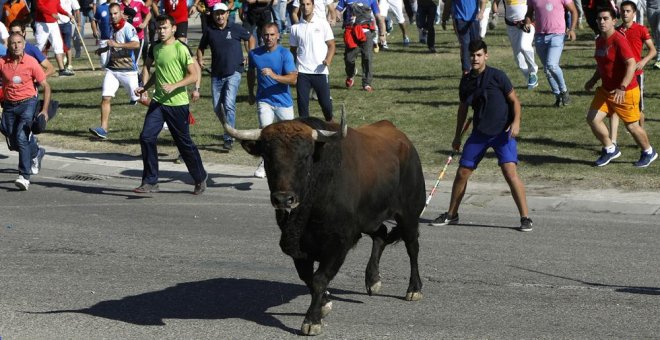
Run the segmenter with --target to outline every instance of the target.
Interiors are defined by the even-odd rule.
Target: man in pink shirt
[[[35,175],[40,171],[41,161],[46,151],[39,147],[35,138],[30,131],[37,107],[38,102],[37,91],[34,84],[38,83],[43,89],[44,94],[43,99],[44,103],[42,111],[37,114],[42,115],[47,122],[48,118],[47,109],[50,103],[51,90],[46,80],[46,75],[36,59],[24,53],[25,41],[23,36],[14,32],[9,36],[8,54],[0,59],[0,76],[2,80],[5,97],[3,103],[2,121],[0,129],[7,138],[10,150],[19,152],[19,175],[14,184],[22,191],[28,190],[31,175]]]
[[[569,11],[572,18],[578,18],[577,10],[572,0],[528,0],[528,9],[525,20],[525,29],[529,32],[531,29],[532,21],[535,21],[535,47],[541,61],[552,92],[555,96],[555,105],[556,107],[569,105],[569,94],[559,62],[563,49],[566,36],[572,41],[576,40],[575,27],[578,20],[571,20],[571,27],[567,29],[565,19],[565,10]]]

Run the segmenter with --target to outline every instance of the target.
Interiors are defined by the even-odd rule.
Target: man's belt
[[[15,101],[8,100],[5,100],[4,103],[14,105],[14,106],[28,101],[34,98],[35,97],[30,97]]]

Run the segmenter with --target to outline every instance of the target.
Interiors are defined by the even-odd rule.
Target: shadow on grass
[[[568,280],[592,287],[605,288],[610,288],[614,291],[624,293],[640,294],[649,295],[660,295],[660,287],[629,286],[621,285],[613,285],[587,281],[560,275],[552,274],[536,270],[521,267],[517,266],[510,266],[510,267],[526,271],[551,277],[563,279]]]
[[[48,314],[77,313],[119,321],[136,325],[153,326],[165,326],[165,319],[192,320],[210,320],[239,319],[255,323],[262,326],[277,328],[289,333],[298,334],[298,329],[287,326],[274,315],[291,315],[303,317],[304,310],[286,313],[278,313],[268,312],[269,309],[289,303],[297,297],[308,294],[308,289],[303,285],[262,280],[226,278],[219,278],[201,281],[181,283],[162,290],[124,297],[118,300],[102,301],[88,308],[68,310],[56,310],[41,312],[25,312],[32,314]],[[339,298],[334,294],[362,294],[349,291],[331,289],[332,300],[352,303],[363,303],[357,300]]]
[[[398,100],[394,102],[397,104],[416,104],[434,107],[449,106],[456,106],[460,103],[456,102],[440,101],[414,101],[402,100]]]
[[[81,93],[86,93],[90,92],[99,91],[99,93],[102,89],[101,85],[100,87],[82,88],[56,88],[52,89],[52,94],[56,94],[63,93],[61,94]]]
[[[436,91],[440,89],[440,87],[436,86],[429,86],[421,87],[423,86],[420,86],[416,87],[397,87],[390,90],[411,93],[422,91]]]

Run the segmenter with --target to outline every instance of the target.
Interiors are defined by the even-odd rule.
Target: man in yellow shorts
[[[634,167],[648,167],[658,156],[657,152],[651,147],[646,131],[639,125],[640,115],[639,105],[640,89],[634,76],[636,63],[632,49],[623,34],[615,30],[616,17],[613,8],[603,8],[598,11],[596,20],[601,33],[596,41],[595,57],[597,64],[597,68],[592,77],[585,84],[585,89],[589,92],[600,78],[601,86],[596,89],[596,93],[587,114],[587,121],[592,131],[603,146],[600,157],[596,160],[595,165],[601,167],[622,155],[619,149],[610,139],[607,127],[603,121],[607,117],[615,114],[624,122],[626,127],[642,151],[639,160],[634,163]]]

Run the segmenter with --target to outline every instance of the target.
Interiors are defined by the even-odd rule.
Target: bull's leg
[[[418,265],[419,243],[418,239],[419,235],[419,224],[416,216],[414,216],[409,218],[405,221],[397,219],[398,226],[401,226],[401,237],[405,243],[410,262],[410,268],[411,266],[409,285],[405,299],[409,301],[414,301],[421,300],[422,296],[421,290],[422,288],[422,283],[419,274]]]
[[[378,293],[381,287],[381,278],[379,272],[379,264],[381,256],[386,245],[387,233],[387,228],[385,225],[381,224],[377,231],[371,234],[369,234],[372,239],[372,250],[370,258],[366,268],[365,277],[365,283],[366,289],[369,295],[376,294]]]
[[[298,259],[294,259],[294,263],[300,279],[304,282],[310,291],[310,294],[313,294],[313,290],[312,281],[314,273],[314,260]],[[332,308],[332,301],[331,303],[329,292],[326,291],[322,297],[321,313],[323,317],[327,316],[330,312]]]
[[[347,250],[343,250],[332,257],[319,262],[319,266],[313,276],[311,289],[312,295],[312,300],[301,328],[301,332],[305,335],[319,335],[322,331],[322,308],[324,299],[327,299],[327,290],[329,283],[337,273],[344,261],[346,256]]]

